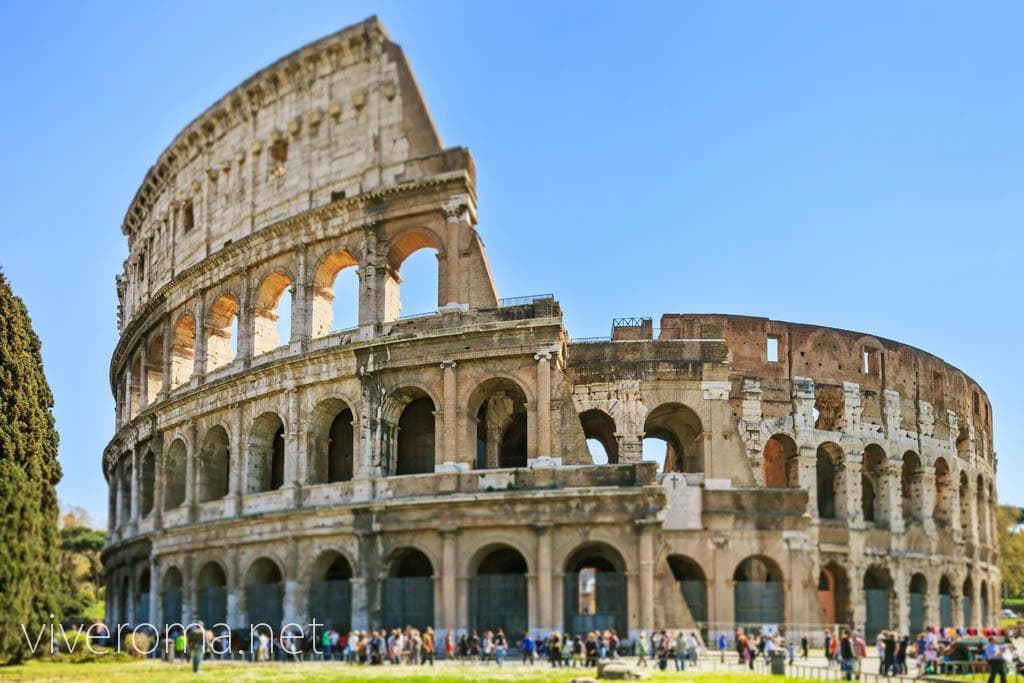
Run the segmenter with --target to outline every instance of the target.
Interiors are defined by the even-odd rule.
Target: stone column
[[[461,235],[464,229],[464,217],[468,216],[467,206],[454,198],[446,204],[444,208],[446,219],[446,261],[445,265],[446,285],[446,291],[442,293],[445,305],[456,305],[460,303],[468,303],[468,296],[463,296],[461,289],[462,278],[461,271],[462,250],[461,245]]]
[[[895,603],[896,621],[898,628],[901,633],[910,633],[910,606],[909,579],[903,563],[897,563],[894,570],[892,595]]]
[[[284,577],[283,614],[283,623],[296,623],[303,624],[309,622],[304,614],[305,610],[302,604],[300,582],[300,568],[298,544],[296,538],[292,537],[287,546],[287,556],[285,561],[286,573]],[[281,625],[271,625],[277,628]]]
[[[161,611],[162,606],[160,599],[160,568],[159,563],[156,557],[151,554],[150,559],[149,613],[149,623],[155,625],[159,625],[163,623]]]
[[[149,405],[150,400],[148,388],[149,384],[148,351],[149,344],[147,339],[144,338],[140,354],[140,377],[138,378],[139,392],[139,413]]]
[[[285,448],[284,489],[289,492],[284,495],[291,497],[291,506],[296,507],[301,507],[301,482],[299,474],[299,461],[301,453],[300,422],[301,418],[299,400],[299,391],[293,387],[286,390],[287,403],[288,423],[285,436]]]
[[[537,365],[537,457],[544,458],[549,458],[553,456],[551,445],[551,408],[550,403],[551,381],[550,360],[552,355],[550,350],[542,350],[534,355]]]
[[[637,521],[638,541],[639,575],[638,587],[639,591],[639,628],[650,634],[654,628],[654,553],[653,540],[655,520],[646,519]]]
[[[441,593],[442,597],[441,614],[442,612],[441,624],[445,631],[454,633],[459,626],[457,615],[457,530],[453,525],[439,529],[442,539]]]
[[[131,455],[132,471],[131,477],[130,512],[130,522],[133,534],[137,527],[140,513],[140,485],[141,481],[140,474],[140,462],[139,447],[136,445],[132,447]]]
[[[138,398],[133,398],[132,385],[135,380],[132,368],[132,359],[129,355],[125,373],[125,409],[123,414],[125,422],[129,422],[135,417],[138,407],[137,402]]]
[[[926,465],[922,467],[921,480],[922,493],[921,502],[921,512],[922,522],[925,532],[931,536],[936,534],[935,510],[936,506],[935,493],[935,474],[934,467]]]
[[[154,475],[152,495],[152,506],[151,514],[153,521],[153,527],[156,531],[162,527],[162,518],[165,474],[164,469],[164,451],[163,434],[157,434],[152,440],[151,444],[154,456]]]
[[[309,340],[312,330],[310,310],[311,306],[310,296],[311,288],[307,286],[307,268],[305,247],[296,248],[296,280],[293,284],[294,290],[291,309],[291,343],[302,342]]]
[[[844,482],[843,498],[846,504],[845,517],[851,526],[863,524],[862,491],[861,480],[863,468],[862,453],[859,449],[854,452],[847,452],[844,470]]]
[[[229,469],[228,494],[224,512],[226,517],[236,516],[241,514],[243,507],[243,497],[246,491],[245,470],[246,448],[242,437],[244,426],[244,406],[240,402],[230,406],[231,431],[229,449],[230,458]]]
[[[190,522],[194,522],[197,515],[197,473],[199,460],[201,456],[201,447],[197,439],[197,427],[195,421],[188,421],[187,430],[189,437],[189,451],[186,460],[186,482],[184,506],[188,511],[187,515]]]
[[[244,597],[244,582],[240,574],[240,566],[238,552],[234,547],[224,549],[224,556],[227,562],[226,590],[227,594],[226,603],[226,622],[232,626],[240,626],[247,621],[247,615]]]
[[[889,530],[894,533],[902,533],[904,529],[904,522],[902,512],[902,462],[888,462],[884,467],[884,474],[881,492],[875,492],[886,496]]]
[[[207,341],[208,335],[205,308],[205,291],[201,291],[195,306],[195,332],[196,336],[192,378],[191,382],[193,386],[199,384],[206,372],[207,356]]]
[[[961,506],[968,512],[967,529],[967,537],[963,540],[977,546],[979,538],[978,512],[977,507],[975,484],[974,479],[969,477],[967,481],[967,486],[965,495],[967,499],[967,504]]]
[[[186,554],[183,560],[182,567],[182,609],[181,620],[183,624],[189,624],[192,620],[193,616],[196,612],[196,594],[193,583],[193,558],[190,554]]]
[[[242,360],[247,368],[255,352],[255,334],[257,297],[252,296],[249,269],[245,269],[241,275],[241,286],[239,294],[239,304],[237,325],[236,358]]]
[[[459,450],[457,435],[457,413],[458,409],[457,392],[456,361],[444,361],[440,364],[443,374],[443,438],[441,453],[441,463],[442,467],[465,461],[465,454]]]
[[[812,446],[800,446],[798,453],[798,475],[799,487],[808,492],[808,513],[812,519],[818,519],[819,514],[817,496],[817,449]]]
[[[172,372],[172,353],[174,341],[174,334],[173,321],[169,315],[163,326],[164,330],[163,334],[164,338],[162,357],[162,365],[163,369],[162,382],[160,393],[160,398],[164,399],[171,390],[173,381]]]
[[[554,620],[553,615],[554,607],[552,585],[552,529],[550,524],[535,524],[533,528],[537,538],[536,594],[537,608],[536,612],[537,622],[531,625],[531,630],[538,629],[545,637],[554,627]]]

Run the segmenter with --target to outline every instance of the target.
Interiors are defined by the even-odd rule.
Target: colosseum
[[[465,147],[444,148],[405,56],[375,17],[287,54],[225,95],[179,133],[144,177],[122,224],[130,250],[117,284],[120,336],[109,367],[116,412],[114,436],[103,454],[103,472],[109,484],[108,623],[307,624],[313,619],[342,630],[413,624],[446,633],[502,626],[511,635],[610,628],[630,636],[661,627],[697,627],[710,637],[738,626],[779,625],[789,633],[818,633],[826,625],[851,624],[872,634],[891,625],[909,633],[930,624],[978,626],[995,622],[999,581],[991,405],[981,387],[960,370],[921,350],[871,334],[736,315],[678,314],[613,320],[608,338],[572,339],[554,295],[499,298],[478,224],[473,157]],[[436,310],[403,311],[403,263],[422,249],[436,257]]]

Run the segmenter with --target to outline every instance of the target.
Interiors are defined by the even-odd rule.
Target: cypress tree
[[[53,397],[43,372],[40,341],[34,331],[25,305],[12,291],[4,274],[0,271],[0,664],[16,663],[31,655],[21,625],[35,638],[42,627],[48,625],[58,606],[60,541],[57,524],[59,511],[55,487],[61,475],[57,457],[58,438],[52,413]],[[49,648],[48,628],[39,646],[44,650]]]

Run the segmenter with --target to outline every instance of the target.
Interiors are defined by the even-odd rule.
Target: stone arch
[[[161,590],[160,596],[162,620],[164,625],[182,623],[182,603],[184,583],[180,570],[175,566],[171,566],[162,571]]]
[[[840,483],[845,476],[845,454],[839,445],[832,442],[825,442],[818,446],[816,454],[816,477],[818,514],[820,519],[842,519],[846,517],[845,499],[842,495]]]
[[[775,434],[767,440],[763,452],[763,469],[765,488],[799,488],[799,468],[798,449],[792,438],[785,434]]]
[[[913,451],[906,451],[903,455],[901,467],[901,491],[903,520],[908,523],[922,523],[924,519],[924,473],[920,457]]]
[[[825,564],[819,572],[818,585],[818,596],[824,615],[824,625],[850,625],[852,621],[850,598],[850,585],[849,576],[842,563],[832,560]]]
[[[431,560],[423,551],[411,546],[405,546],[397,549],[391,553],[387,567],[387,577],[384,581],[383,601],[384,613],[384,626],[388,628],[406,627],[410,625],[421,629],[433,625],[434,615],[434,566]]]
[[[231,363],[237,357],[238,327],[238,319],[239,307],[238,299],[234,294],[223,293],[213,300],[207,315],[206,332],[206,363],[208,373]]]
[[[660,405],[649,412],[644,424],[644,438],[645,444],[650,438],[665,442],[665,458],[662,470],[666,472],[704,473],[704,433],[700,418],[695,411],[681,403],[669,402]]]
[[[246,466],[247,494],[279,490],[285,484],[285,428],[283,422],[276,412],[266,411],[255,419],[250,429],[247,447]]]
[[[320,553],[312,565],[308,609],[308,614],[321,623],[342,633],[348,632],[351,627],[352,597],[351,581],[354,575],[353,566],[346,554],[334,549],[329,549]]]
[[[617,549],[608,543],[598,542],[588,542],[576,547],[568,556],[564,564],[563,602],[564,606],[564,627],[567,633],[586,633],[599,630],[613,630],[620,634],[628,634],[628,596],[625,558]]]
[[[423,227],[413,227],[405,230],[390,238],[389,250],[386,258],[387,270],[384,279],[385,297],[384,322],[397,320],[402,312],[402,304],[400,288],[402,281],[400,270],[408,258],[418,251],[426,249],[435,251],[438,263],[438,273],[435,284],[436,298],[438,307],[444,304],[441,283],[441,272],[440,263],[444,257],[443,241],[430,229]],[[407,315],[416,311],[406,311]]]
[[[196,326],[194,317],[187,313],[179,316],[173,329],[171,352],[171,389],[176,388],[188,382],[194,372],[194,366],[196,339]]]
[[[210,560],[203,565],[196,576],[196,594],[197,602],[196,617],[209,627],[227,621],[227,574],[223,566],[217,560]]]
[[[578,414],[591,457],[595,464],[605,464],[597,461],[602,458],[606,464],[617,464],[619,460],[619,447],[616,435],[617,430],[614,419],[607,413],[599,409],[593,408]],[[595,453],[594,446],[595,442],[604,453]]]
[[[164,490],[163,495],[163,510],[170,510],[178,507],[184,503],[186,495],[187,451],[184,441],[179,438],[173,441],[165,453],[164,458],[162,477]]]
[[[938,586],[939,604],[939,614],[940,626],[947,627],[953,626],[953,583],[948,575],[944,574],[940,578]]]
[[[284,293],[294,290],[294,279],[288,271],[282,268],[275,268],[263,277],[256,292],[254,319],[253,355],[260,355],[269,352],[290,341],[290,321],[291,301],[289,301],[287,323],[289,328],[287,332],[289,339],[282,340],[278,324],[281,313],[281,306]]]
[[[523,384],[517,379],[506,376],[492,376],[479,382],[469,393],[467,409],[474,419],[470,420],[470,443],[476,444],[476,469],[520,467],[527,467],[527,394]]]
[[[934,485],[934,519],[936,524],[941,527],[949,527],[952,519],[952,477],[948,463],[944,458],[940,457],[935,460],[934,469],[935,474]]]
[[[882,565],[872,564],[865,572],[863,580],[863,587],[865,596],[866,612],[865,634],[868,641],[873,643],[881,631],[890,627],[895,621],[892,617],[892,603],[893,582],[889,569]]]
[[[961,598],[962,614],[963,624],[965,627],[976,626],[972,623],[974,592],[974,582],[969,574],[962,583]]]
[[[283,621],[283,600],[284,574],[278,561],[264,555],[251,562],[244,575],[245,606],[249,624],[254,626],[267,625],[272,629],[272,633],[276,634]]]
[[[312,293],[312,336],[316,338],[324,336],[339,328],[335,319],[334,308],[337,293],[336,289],[340,275],[348,268],[359,268],[358,258],[348,249],[337,249],[329,252],[321,257],[314,270]],[[358,288],[355,294],[358,324]]]
[[[689,556],[673,553],[665,559],[678,592],[689,614],[689,623],[680,622],[678,626],[690,626],[695,627],[708,622],[708,609],[707,580],[705,572],[698,562]]]
[[[164,336],[160,332],[153,335],[149,341],[146,351],[146,393],[147,405],[153,404],[162,390],[164,377],[163,367],[164,363]]]
[[[876,444],[870,444],[864,448],[862,460],[862,490],[861,507],[864,521],[880,526],[884,526],[888,519],[885,492],[887,458],[884,449]]]
[[[385,474],[395,474],[399,475],[433,473],[435,468],[436,426],[435,412],[437,403],[430,394],[418,386],[411,384],[391,393],[383,411],[385,421],[382,450],[382,468]]]
[[[528,628],[528,564],[525,556],[518,548],[502,543],[491,543],[474,553],[470,582],[469,603],[470,627],[482,632],[489,630],[497,631],[501,628],[513,643],[521,638]]]
[[[910,614],[909,618],[910,628],[910,636],[913,637],[923,631],[926,625],[926,606],[928,587],[926,575],[919,572],[912,575],[909,585]]]
[[[783,575],[778,563],[770,557],[763,555],[752,555],[742,560],[736,567],[733,574],[734,588],[734,621],[738,627],[759,627],[764,624],[783,624],[785,620],[784,613],[784,598]]]
[[[141,462],[140,477],[140,484],[139,511],[140,517],[148,517],[153,510],[155,498],[156,472],[156,456],[151,448],[147,448]]]
[[[310,415],[310,477],[312,483],[331,483],[347,481],[353,479],[355,468],[355,443],[354,412],[347,402],[340,398],[332,397],[320,401]]]
[[[198,460],[198,503],[222,499],[228,494],[230,477],[230,441],[227,430],[222,425],[218,424],[209,428],[203,439]]]

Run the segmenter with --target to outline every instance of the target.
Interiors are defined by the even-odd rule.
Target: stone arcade
[[[405,57],[374,17],[290,54],[235,88],[180,132],[148,172],[124,219],[130,254],[118,279],[120,338],[109,369],[116,406],[115,434],[102,459],[109,486],[108,617],[112,623],[228,622],[324,621],[340,629],[430,624],[440,631],[503,627],[510,632],[612,628],[631,635],[658,627],[698,626],[711,633],[737,625],[784,624],[792,634],[837,624],[917,630],[924,624],[980,625],[995,622],[999,581],[991,407],[983,390],[963,372],[922,351],[871,335],[732,315],[663,315],[657,329],[648,318],[615,320],[610,338],[571,340],[554,296],[499,299],[477,227],[473,159],[465,148],[443,148]],[[403,318],[403,263],[421,249],[437,255],[437,311]],[[644,461],[644,440],[661,441],[664,463]],[[338,303],[348,301],[358,313],[349,327],[333,317]]]

